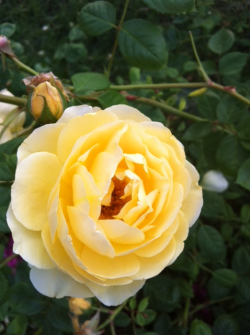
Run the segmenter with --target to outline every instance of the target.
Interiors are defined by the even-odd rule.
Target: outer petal
[[[48,220],[47,215],[47,206],[50,193],[61,171],[61,165],[57,156],[48,153],[40,152],[41,153],[36,153],[23,160],[18,166],[16,172],[16,178],[12,188],[12,205],[13,211],[18,221],[20,221],[26,228],[37,231],[42,229]]]
[[[120,304],[126,300],[128,298],[132,296],[139,291],[144,284],[146,280],[136,280],[129,284],[116,286],[109,286],[111,287],[104,286],[100,286],[94,283],[90,282],[88,284],[89,287],[96,297],[104,304],[108,306],[114,305],[115,306]]]
[[[94,295],[91,291],[87,286],[76,281],[71,277],[57,269],[47,270],[43,270],[35,268],[32,268],[30,272],[30,277],[31,281],[34,286],[40,293],[45,295],[51,297],[61,298],[65,296],[84,298],[92,297]]]
[[[18,164],[25,158],[32,154],[32,153],[45,152],[51,153],[57,155],[57,145],[58,137],[65,125],[63,124],[49,124],[42,127],[37,128],[31,133],[29,137],[25,139],[19,148],[17,153],[18,159]]]
[[[94,112],[91,106],[86,105],[83,105],[79,106],[74,106],[67,108],[64,112],[62,116],[57,122],[58,123],[67,123],[73,118],[77,116],[82,116],[89,113],[93,113]]]
[[[26,228],[21,224],[17,221],[13,213],[12,207],[10,206],[7,213],[7,221],[10,228],[13,236],[14,244],[13,249],[14,253],[18,254],[30,264],[33,266],[44,269],[50,269],[55,267],[55,263],[51,259],[46,250],[42,241],[41,232],[37,232],[30,230]]]
[[[134,108],[127,105],[123,105],[121,104],[119,105],[115,105],[105,109],[105,111],[109,111],[113,113],[121,120],[133,120],[137,122],[150,121],[151,121],[150,118],[147,117],[138,110]]]
[[[184,214],[187,220],[190,228],[193,225],[198,218],[200,214],[202,206],[203,206],[202,189],[199,185],[192,184],[191,189],[188,195],[182,204],[181,210]]]

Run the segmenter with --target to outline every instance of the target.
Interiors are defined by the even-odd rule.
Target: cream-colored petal
[[[185,164],[186,169],[188,170],[191,177],[193,183],[197,183],[199,181],[199,177],[200,177],[198,172],[194,166],[188,161],[186,161]]]
[[[79,106],[73,106],[66,109],[65,110],[62,115],[62,117],[56,122],[59,123],[67,123],[72,119],[78,116],[82,116],[89,113],[93,113],[94,111],[92,107],[87,105],[81,105]]]
[[[68,207],[68,213],[70,220],[70,224],[76,236],[79,240],[98,254],[113,258],[115,254],[114,250],[111,244],[103,232],[99,225],[84,212],[76,208],[72,207]]]
[[[145,282],[145,280],[136,280],[129,284],[116,286],[101,286],[90,282],[88,285],[91,290],[94,294],[104,305],[109,306],[116,306],[120,304],[130,297],[134,295],[141,289]]]
[[[4,118],[11,112],[16,108],[19,106],[7,103],[1,102],[0,102],[0,117]],[[4,89],[0,91],[0,94],[8,96],[12,96],[13,98],[13,94],[6,89]]]
[[[37,231],[41,230],[48,220],[48,216],[47,209],[50,192],[56,183],[62,167],[58,157],[49,153],[42,152],[31,155],[21,162],[17,167],[15,181],[12,187],[12,205],[13,211],[18,221],[20,221],[26,228]]]
[[[61,298],[66,296],[73,297],[84,298],[88,298],[94,296],[91,290],[87,286],[76,281],[73,278],[57,269],[47,270],[43,270],[35,268],[31,268],[30,275],[30,279],[32,283],[38,292],[49,297]]]
[[[44,269],[50,269],[55,267],[55,264],[47,252],[42,241],[41,232],[32,231],[24,227],[15,217],[13,213],[11,205],[10,206],[7,213],[7,221],[12,233],[13,238],[14,242],[13,249],[14,253],[18,254],[26,261],[33,266]]]
[[[129,226],[124,222],[120,220],[99,220],[98,222],[103,229],[108,239],[112,242],[124,244],[133,244],[142,242],[145,238],[145,236],[141,230],[135,227],[131,227]]]
[[[13,135],[10,130],[9,128],[6,128],[2,134],[0,138],[0,144],[2,144],[12,139],[13,139]],[[0,132],[2,132],[4,128],[4,127],[0,125]],[[1,123],[1,119],[0,121]]]
[[[188,222],[190,228],[193,225],[198,218],[200,214],[202,206],[203,206],[202,189],[199,185],[192,184],[191,189],[188,195],[185,200],[184,200],[182,205],[181,210],[185,216]]]
[[[61,132],[65,125],[63,124],[49,124],[38,128],[33,131],[23,142],[19,148],[17,154],[18,160],[18,164],[25,158],[34,153],[42,152],[46,152],[57,155],[57,146],[58,138]]]
[[[174,255],[172,259],[171,260],[168,265],[171,265],[177,258],[181,253],[183,251],[184,247],[184,243],[182,242],[176,241],[176,246]]]
[[[113,279],[117,278],[128,277],[138,272],[140,265],[138,261],[136,256],[132,254],[126,255],[127,256],[116,257],[112,259],[108,257],[99,255],[91,249],[85,246],[82,251],[81,259],[84,264],[88,269],[86,270],[91,274],[96,275],[105,278]]]
[[[147,117],[138,110],[130,106],[121,104],[119,105],[115,105],[107,108],[107,109],[104,110],[107,111],[114,113],[120,120],[133,120],[137,122],[151,121],[150,118]]]
[[[73,198],[74,206],[83,211],[87,214],[89,214],[90,206],[88,199],[86,190],[82,179],[79,175],[75,174],[73,177],[72,183],[73,193]]]

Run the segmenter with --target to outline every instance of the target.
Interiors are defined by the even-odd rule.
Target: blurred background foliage
[[[250,335],[250,329],[250,172],[250,122],[249,105],[224,92],[210,89],[188,96],[194,89],[190,87],[182,88],[171,88],[167,90],[153,89],[127,89],[129,94],[160,102],[184,112],[205,118],[211,122],[194,122],[183,117],[171,115],[162,109],[143,104],[130,98],[129,102],[119,93],[109,90],[93,103],[104,107],[121,102],[129,103],[142,111],[153,120],[164,123],[184,145],[188,159],[196,166],[202,177],[209,170],[220,170],[229,182],[229,188],[221,194],[204,190],[204,205],[200,218],[191,229],[182,254],[173,265],[167,268],[158,276],[147,281],[145,287],[122,308],[113,313],[95,299],[91,299],[91,307],[78,318],[80,323],[90,319],[100,310],[100,325],[110,320],[104,328],[104,334],[186,335]],[[192,31],[198,53],[204,69],[211,80],[226,87],[225,91],[235,89],[246,98],[250,98],[249,52],[250,42],[250,3],[246,0],[196,0],[194,11],[175,14],[158,12],[150,0],[133,0],[128,7],[125,22],[135,19],[147,20],[156,27],[151,31],[161,36],[163,43],[159,64],[142,62],[142,69],[120,41],[113,63],[109,80],[114,85],[133,85],[167,83],[191,83],[203,81],[195,59],[188,31]],[[27,1],[1,0],[0,5],[0,34],[7,35],[18,58],[38,72],[51,71],[61,79],[66,86],[74,85],[75,91],[82,89],[73,75],[88,72],[107,73],[117,30],[111,29],[98,37],[89,35],[83,15],[83,7],[96,1],[77,0],[63,1],[35,0]],[[0,186],[1,199],[0,212],[0,286],[0,334],[18,335],[31,334],[57,335],[74,334],[67,299],[51,299],[38,294],[29,282],[28,265],[17,258],[7,265],[6,257],[11,257],[11,239],[5,216],[9,201],[10,186],[14,178],[16,149],[23,139],[19,138],[0,146],[0,179],[4,181]],[[7,87],[16,97],[25,94],[25,88],[21,81],[28,74],[20,70],[9,59],[0,64],[0,89]],[[116,25],[122,17],[124,1],[109,1],[116,10]],[[82,334],[99,334],[93,327],[90,333],[86,330]],[[81,103],[77,98],[71,104]],[[83,91],[96,91],[87,87]]]

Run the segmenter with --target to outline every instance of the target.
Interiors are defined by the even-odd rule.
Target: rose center
[[[124,180],[120,180],[116,177],[113,177],[112,180],[114,184],[114,188],[111,195],[111,201],[109,206],[102,205],[101,208],[101,213],[99,219],[100,220],[114,219],[114,216],[117,215],[126,203],[131,200],[131,196],[125,197],[127,198],[121,199],[121,198],[124,194],[124,190],[127,184],[128,183]]]

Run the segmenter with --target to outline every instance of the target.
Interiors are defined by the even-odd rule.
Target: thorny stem
[[[215,89],[230,95],[246,104],[250,107],[250,100],[249,100],[240,94],[236,92],[234,88],[229,87],[225,87],[211,81],[208,83],[204,83],[200,82],[194,83],[169,83],[149,84],[127,85],[112,85],[108,88],[110,89],[118,91],[136,90],[147,89],[159,89],[161,90],[170,89],[195,88],[208,88]]]
[[[165,103],[160,102],[150,99],[141,97],[133,96],[132,97],[135,102],[136,102],[153,106],[159,108],[164,111],[171,114],[183,117],[187,119],[189,119],[193,121],[204,122],[210,122],[209,120],[202,118],[198,117],[194,115],[183,112],[175,108],[165,104]]]
[[[17,97],[9,96],[1,94],[0,95],[0,102],[3,102],[19,106],[20,107],[24,107],[24,104],[25,106],[27,100],[25,98],[21,98]]]
[[[207,75],[202,65],[196,48],[193,36],[191,31],[189,31],[191,43],[193,48],[194,54],[199,67],[199,69],[206,83],[210,83],[211,81],[209,77]]]
[[[122,16],[118,25],[116,29],[117,29],[116,36],[112,52],[109,62],[107,72],[107,77],[109,78],[115,54],[118,44],[118,36],[123,22],[127,11],[128,5],[130,0],[126,0],[123,11]]]
[[[13,259],[17,257],[19,255],[15,254],[13,254],[5,259],[4,260],[0,265],[0,268],[4,267],[5,265]]]
[[[9,57],[16,65],[26,72],[36,76],[36,75],[40,74],[28,66],[23,63],[15,57]]]
[[[209,301],[205,303],[199,305],[191,311],[189,312],[189,316],[190,316],[197,313],[200,310],[204,308],[215,304],[220,304],[218,303],[224,302],[233,298],[233,296],[229,296],[227,297],[221,298],[223,299]]]
[[[118,308],[113,311],[110,317],[97,328],[97,330],[99,330],[104,329],[107,325],[111,323],[119,313],[125,306],[127,302],[127,300],[123,302]]]

